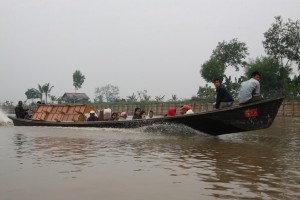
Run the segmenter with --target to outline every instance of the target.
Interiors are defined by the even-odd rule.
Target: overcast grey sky
[[[147,90],[152,97],[166,95],[165,100],[170,99],[172,94],[176,94],[180,98],[189,98],[196,94],[200,85],[204,86],[205,82],[199,74],[200,65],[208,59],[218,42],[230,40],[236,38],[248,45],[250,54],[248,58],[254,58],[264,54],[262,43],[263,35],[275,20],[274,16],[281,15],[285,21],[289,18],[300,21],[300,0],[295,0],[0,0],[0,102],[26,100],[25,92],[31,88],[37,88],[38,84],[50,83],[53,87],[51,94],[60,97],[66,92],[74,92],[72,74],[79,69],[87,78],[78,92],[85,92],[93,101],[95,88],[110,84],[120,87],[120,97],[124,98],[140,90]]]

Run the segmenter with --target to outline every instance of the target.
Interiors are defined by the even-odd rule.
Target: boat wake
[[[11,125],[12,123],[12,121],[8,118],[6,113],[0,109],[0,126]]]
[[[156,124],[145,126],[138,128],[125,128],[127,129],[121,128],[102,128],[88,127],[90,128],[84,127],[50,127],[53,128],[69,130],[71,129],[80,131],[83,130],[91,131],[92,132],[101,130],[101,132],[104,132],[117,134],[122,133],[138,135],[160,135],[181,136],[209,136],[208,134],[201,132],[184,125],[180,124],[174,124],[170,123],[172,124]],[[76,132],[72,132],[73,134]]]
[[[137,129],[144,131],[142,132],[155,133],[161,134],[178,135],[187,135],[191,136],[198,135],[208,135],[184,125],[180,124],[153,124],[153,125],[142,127]]]

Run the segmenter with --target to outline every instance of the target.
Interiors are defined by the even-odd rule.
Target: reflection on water
[[[67,190],[69,194],[63,199],[79,199],[83,198],[94,199],[151,199],[266,199],[298,199],[300,195],[300,166],[299,145],[300,137],[298,131],[300,127],[300,119],[280,118],[271,128],[254,132],[226,135],[218,137],[212,137],[196,132],[180,135],[177,130],[173,136],[171,133],[163,134],[142,129],[134,130],[104,129],[54,128],[40,127],[8,127],[0,129],[2,150],[7,151],[8,157],[5,153],[0,154],[0,160],[8,164],[0,167],[1,172],[13,173],[10,168],[16,168],[18,173],[13,176],[0,174],[0,193],[4,193],[8,197],[21,197],[25,199],[33,196],[37,198],[41,196],[50,199],[50,189],[58,192],[52,197],[61,197]],[[41,187],[32,194],[23,196],[30,187]],[[31,181],[30,186],[25,186],[21,183],[3,184],[9,182]],[[10,193],[16,185],[21,189]],[[42,179],[47,179],[48,185],[44,185]]]

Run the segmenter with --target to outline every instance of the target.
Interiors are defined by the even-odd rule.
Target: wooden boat
[[[87,121],[82,121],[82,113],[90,110],[91,108],[81,105],[74,108],[74,106],[71,108],[72,112],[68,112],[67,109],[59,111],[59,105],[55,108],[57,112],[53,113],[48,106],[49,111],[47,111],[47,107],[43,107],[46,111],[38,112],[33,115],[33,119],[21,119],[9,116],[12,120],[15,126],[49,126],[72,127],[87,127],[110,128],[135,128],[160,124],[168,125],[171,124],[181,124],[204,133],[217,136],[217,135],[248,131],[262,129],[270,127],[276,116],[279,108],[284,98],[274,98],[276,99],[264,100],[245,105],[236,105],[228,108],[187,115],[169,117],[155,118],[144,120],[109,121],[95,121],[91,122]],[[38,115],[45,115],[42,117],[38,118]]]

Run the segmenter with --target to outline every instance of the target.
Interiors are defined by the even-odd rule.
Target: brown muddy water
[[[268,129],[244,133],[239,133],[213,137],[182,127],[158,127],[156,131],[145,129],[128,130],[112,129],[35,127],[14,127],[11,123],[2,120],[0,127],[0,200],[83,200],[118,200],[154,200],[235,199],[300,199],[300,118],[284,118],[278,117],[273,125]]]

